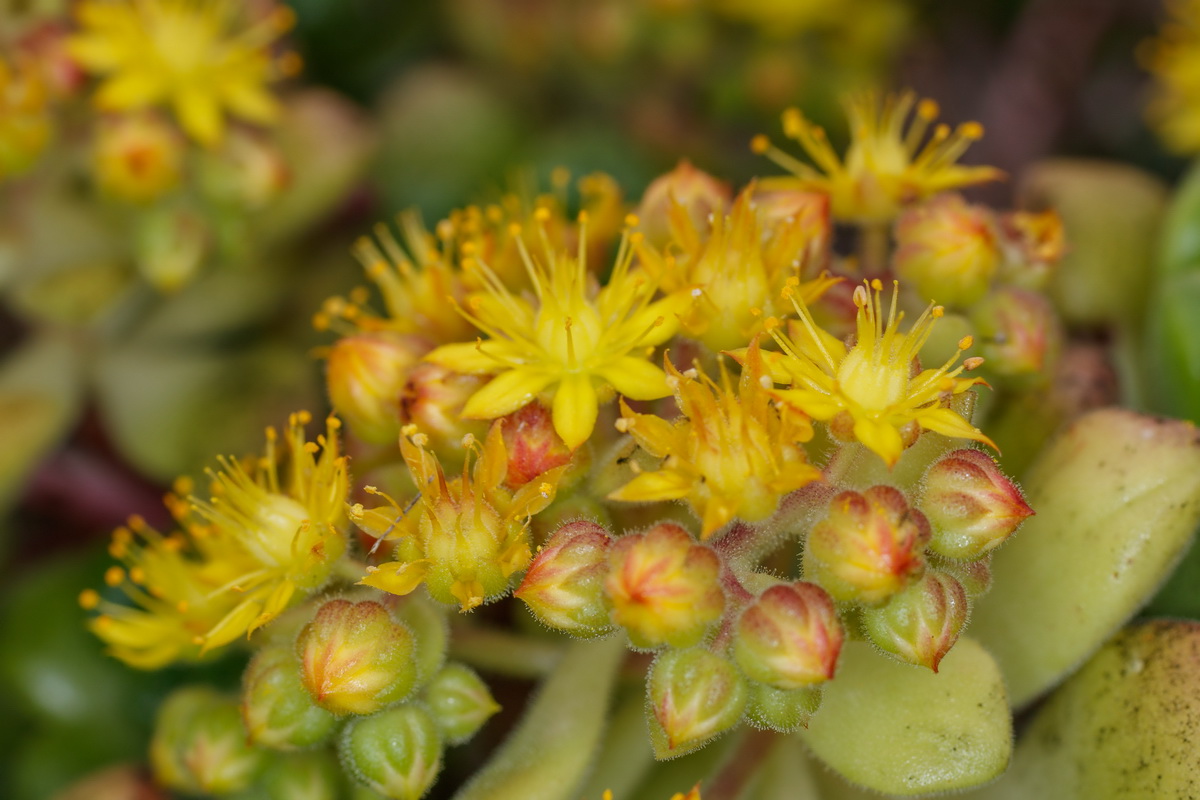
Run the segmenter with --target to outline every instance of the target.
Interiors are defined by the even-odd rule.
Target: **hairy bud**
[[[343,763],[357,780],[378,794],[390,800],[419,800],[435,782],[442,765],[443,744],[436,723],[426,710],[414,705],[403,705],[365,718],[357,719],[348,724],[340,741],[339,750]]]
[[[262,649],[250,663],[243,676],[242,717],[249,741],[255,745],[280,750],[288,750],[310,747],[326,740],[333,734],[337,721],[333,714],[317,705],[301,681],[299,660],[291,648],[276,646]]]
[[[262,766],[264,751],[254,749],[247,742],[236,700],[207,687],[193,686],[174,691],[160,708],[149,750],[150,761],[156,780],[169,788],[191,794],[228,794],[245,789],[255,780]]]
[[[844,638],[844,632],[832,599],[823,589],[811,583],[798,582],[773,586],[764,591],[742,614],[737,623],[733,641],[733,656],[747,677],[779,689],[796,689],[813,686],[832,678]]]
[[[932,524],[933,532],[929,547],[933,551],[948,557],[962,559],[976,559],[1002,544],[1033,511],[1025,501],[1019,489],[1006,477],[992,458],[979,450],[963,449],[949,453],[930,467],[924,479],[924,488],[918,505]]]
[[[965,588],[953,577],[943,572],[929,571],[918,581],[880,607],[864,609],[862,616],[864,628],[871,640],[882,649],[904,661],[926,667],[937,672],[940,661],[956,642],[968,616],[969,603]]]
[[[452,663],[444,667],[434,678],[424,692],[425,703],[434,721],[448,743],[459,744],[468,740],[500,709],[487,686],[476,672],[462,664]]]
[[[326,379],[331,403],[358,438],[374,444],[396,444],[401,430],[400,402],[411,370],[429,345],[417,337],[380,332],[343,337],[331,347],[327,358]]]
[[[609,551],[614,539],[605,528],[593,522],[581,520],[562,525],[538,552],[514,595],[527,604],[536,617],[549,626],[577,636],[594,636],[613,630],[604,588],[609,569]]]
[[[685,650],[667,650],[656,658],[649,675],[648,688],[651,738],[656,757],[661,760],[672,758],[698,748],[713,738],[737,725],[745,710],[749,692],[745,680],[726,658],[702,648],[692,648]]]

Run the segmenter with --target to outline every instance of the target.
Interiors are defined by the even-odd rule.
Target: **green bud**
[[[666,650],[655,659],[648,677],[648,712],[652,744],[657,760],[670,759],[699,748],[740,721],[746,708],[749,693],[746,681],[728,659],[703,648],[693,648],[685,650]]]
[[[927,667],[937,673],[940,661],[955,643],[967,620],[969,601],[964,587],[953,576],[930,570],[919,581],[893,597],[882,607],[862,609],[862,620],[867,636],[880,648],[906,662]]]
[[[604,585],[609,570],[608,552],[614,538],[601,525],[585,520],[577,520],[560,526],[536,555],[515,595],[527,604],[534,615],[546,625],[573,635],[586,637],[602,634],[613,630]]]
[[[974,308],[971,313],[987,372],[1026,385],[1046,381],[1060,353],[1062,344],[1061,325],[1051,303],[1040,292],[1016,287],[1000,287]]]
[[[150,763],[157,781],[171,789],[187,793],[222,795],[245,789],[255,780],[262,766],[264,753],[247,744],[236,700],[208,687],[194,686],[176,690],[160,707],[149,751]]]
[[[990,209],[967,204],[960,195],[946,193],[905,211],[897,221],[895,232],[897,248],[894,257],[894,267],[899,278],[907,284],[913,284],[923,300],[936,299],[954,307],[974,304],[985,295],[1001,262],[995,218]]]
[[[389,800],[419,800],[433,784],[441,768],[443,744],[436,724],[427,711],[415,705],[403,705],[368,717],[354,720],[345,729],[339,748],[343,763],[358,781]]]
[[[336,757],[328,749],[314,752],[279,754],[272,757],[264,770],[260,785],[270,800],[341,800],[346,782]]]
[[[460,744],[471,738],[488,719],[500,710],[483,680],[474,671],[462,664],[452,663],[442,669],[425,690],[425,701],[432,717],[449,744]]]
[[[794,584],[779,584],[769,588],[744,610],[736,625],[733,642],[733,655],[738,665],[750,679],[781,689],[797,689],[818,684],[832,678],[844,638],[844,633],[832,598],[816,584],[799,582]]]
[[[311,622],[302,629],[297,641],[297,651],[300,657],[302,681],[316,703],[337,715],[369,714],[405,698],[414,687],[417,675],[413,637],[406,627],[396,622],[382,605],[372,601],[354,602],[338,599],[324,603]]]
[[[819,707],[822,694],[820,688],[780,689],[753,682],[750,687],[746,718],[748,722],[756,727],[788,733],[807,727],[809,720]]]
[[[276,646],[261,650],[250,663],[243,676],[242,717],[250,742],[259,746],[280,750],[306,748],[326,740],[333,734],[337,721],[332,713],[316,705],[301,681],[299,660],[291,648]]]
[[[394,612],[395,617],[411,631],[415,638],[415,662],[417,670],[416,686],[421,686],[433,678],[444,665],[449,643],[449,625],[444,607],[429,600],[423,592],[416,592],[403,597]]]

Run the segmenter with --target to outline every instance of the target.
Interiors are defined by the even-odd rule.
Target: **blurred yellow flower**
[[[159,105],[170,105],[185,131],[199,143],[211,146],[222,140],[226,113],[254,123],[267,124],[278,118],[279,104],[265,86],[279,76],[296,70],[299,61],[293,53],[275,61],[269,47],[294,24],[294,12],[283,6],[274,6],[268,14],[250,20],[244,3],[227,0],[83,0],[75,10],[83,31],[71,38],[68,51],[87,71],[105,76],[93,99],[102,111],[127,111]]]
[[[1147,112],[1151,123],[1169,150],[1182,154],[1200,153],[1200,0],[1175,0],[1164,5],[1171,17],[1162,25],[1157,38],[1144,43],[1137,53],[1144,66],[1155,74],[1156,80]]]
[[[782,116],[784,134],[800,143],[811,161],[810,165],[776,148],[765,135],[755,136],[751,149],[767,156],[796,177],[769,178],[760,182],[764,189],[793,188],[822,191],[830,195],[834,217],[845,222],[877,224],[890,222],[905,206],[942,191],[997,179],[1003,174],[990,166],[967,167],[956,163],[971,143],[982,137],[984,128],[977,122],[965,122],[952,131],[947,124],[932,125],[940,113],[936,102],[927,98],[918,102],[912,91],[880,97],[871,92],[849,98],[846,105],[852,140],[843,160],[831,146],[823,129],[806,119],[798,109],[788,109]]]
[[[490,338],[436,348],[425,359],[462,373],[497,375],[469,398],[462,416],[486,420],[510,414],[544,393],[551,395],[553,427],[572,450],[581,446],[593,432],[599,404],[617,392],[636,400],[653,400],[670,394],[664,372],[648,360],[652,350],[676,333],[680,308],[688,301],[688,292],[681,291],[655,301],[659,284],[632,263],[638,233],[624,236],[608,284],[597,290],[587,267],[585,217],[575,255],[555,249],[540,227],[536,232],[543,246],[537,258],[529,252],[522,237],[517,244],[534,291],[536,303],[516,294],[481,260],[464,259],[463,271],[476,273],[487,287],[458,306],[461,314]],[[550,218],[548,212],[535,215],[535,226]]]
[[[21,59],[10,64],[0,57],[0,180],[28,169],[45,148],[51,133],[47,87],[31,61]]]
[[[183,162],[182,138],[179,133],[157,117],[146,114],[130,114],[103,121],[97,133],[92,155],[94,175],[100,189],[111,196],[134,203],[145,203],[155,200],[175,188],[182,178]]]
[[[774,391],[774,396],[817,420],[829,422],[832,435],[845,441],[859,441],[893,466],[906,446],[914,442],[922,429],[994,445],[990,439],[947,405],[950,399],[983,382],[980,378],[958,378],[963,371],[982,364],[982,358],[970,358],[955,368],[958,356],[972,345],[970,336],[960,341],[958,353],[939,368],[914,372],[914,362],[942,311],[940,306],[928,306],[906,334],[898,330],[904,315],[897,312],[898,284],[894,287],[890,309],[884,318],[881,281],[876,280],[855,289],[857,340],[850,348],[818,327],[805,306],[797,302],[796,311],[800,315],[799,338],[789,338],[775,328],[771,332],[783,353],[763,353],[773,379],[792,388]]]
[[[111,588],[119,588],[134,605],[106,601],[92,589],[81,594],[80,603],[101,613],[88,623],[114,656],[137,668],[154,669],[184,658],[196,658],[268,623],[286,608],[297,593],[309,594],[325,583],[346,546],[346,501],[349,485],[345,457],[339,454],[338,420],[329,418],[326,431],[315,443],[306,441],[303,427],[312,418],[306,413],[292,414],[285,440],[289,449],[288,467],[281,472],[276,451],[276,433],[268,428],[265,456],[244,464],[221,458],[221,469],[212,474],[211,497],[204,501],[191,496],[191,482],[181,478],[166,504],[184,529],[164,536],[137,517],[115,532],[109,552],[126,566],[110,568],[104,579]]]

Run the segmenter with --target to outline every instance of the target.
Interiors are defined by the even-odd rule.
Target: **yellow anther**
[[[125,574],[124,570],[116,566],[111,566],[104,572],[104,581],[108,586],[113,587],[119,586],[125,580]]]
[[[931,314],[933,318],[940,318],[944,316],[944,307],[940,306],[936,306],[931,309]]]
[[[770,141],[768,137],[759,133],[751,139],[750,146],[751,151],[756,154],[761,155],[765,154],[770,148]]]
[[[926,98],[921,100],[916,111],[919,117],[927,121],[931,121],[939,116],[940,112],[939,104],[933,99]]]
[[[625,216],[624,220],[624,224],[628,227],[635,227],[640,224],[640,220],[636,214],[629,213]]]
[[[958,348],[961,350],[966,350],[970,348],[973,344],[973,337],[969,335],[961,338],[958,343]]]
[[[536,209],[534,215],[535,220],[542,223],[548,222],[551,217],[551,213],[549,209],[543,206]]]
[[[971,140],[977,140],[983,137],[984,133],[984,128],[979,122],[971,121],[962,124],[959,129],[959,133],[963,138]]]
[[[98,607],[101,601],[100,595],[94,589],[85,589],[78,595],[78,602],[81,608],[88,610],[93,610]]]

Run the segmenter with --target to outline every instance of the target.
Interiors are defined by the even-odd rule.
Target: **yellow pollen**
[[[624,224],[628,227],[635,227],[641,223],[637,215],[631,213],[626,215],[624,219]]]
[[[928,121],[931,121],[939,116],[940,112],[939,104],[933,99],[926,98],[920,101],[918,105],[917,112],[918,116]]]
[[[940,318],[944,316],[944,307],[940,306],[936,306],[931,309],[931,313],[932,317],[936,318]]]
[[[982,138],[984,134],[984,128],[980,123],[972,121],[962,124],[959,129],[959,132],[962,137],[971,140],[977,140]]]
[[[145,581],[145,571],[140,567],[132,567],[129,572],[129,577],[132,582],[138,584],[143,584]]]
[[[760,134],[753,137],[750,144],[750,148],[752,152],[758,155],[764,155],[770,148],[770,141],[767,136]]]
[[[93,610],[98,607],[101,601],[100,595],[95,590],[89,589],[85,589],[78,595],[78,602],[81,608],[88,610]]]
[[[968,335],[959,340],[958,345],[959,350],[966,350],[970,348],[973,344],[973,337]]]
[[[108,586],[113,587],[119,586],[124,580],[125,576],[124,570],[116,566],[111,566],[106,571],[104,575],[104,581]]]

